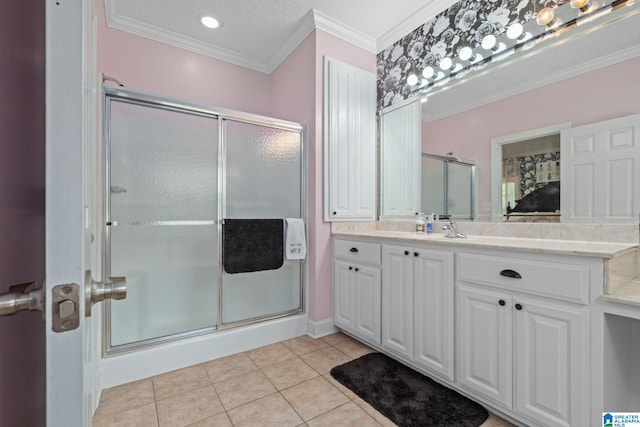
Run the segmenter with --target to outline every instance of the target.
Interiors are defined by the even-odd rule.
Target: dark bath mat
[[[350,362],[333,368],[330,373],[333,377],[399,426],[450,427],[478,427],[488,418],[488,412],[480,405],[454,391],[439,384],[425,376],[380,353],[370,353]]]

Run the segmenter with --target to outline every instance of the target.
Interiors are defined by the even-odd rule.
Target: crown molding
[[[124,17],[118,14],[111,2],[105,2],[106,22],[108,27],[131,33],[143,37],[184,49],[260,72],[268,74],[270,71],[268,65],[233,51],[209,45],[179,34],[175,33],[132,19]]]
[[[532,90],[602,68],[640,56],[640,44],[626,49],[619,51],[573,66],[564,68],[548,74],[542,75],[537,78],[525,81],[521,84],[517,85],[512,85],[494,93],[494,95],[489,97],[485,97],[481,100],[465,103],[458,103],[455,108],[444,110],[429,111],[423,114],[423,121],[430,122],[476,108]]]
[[[314,9],[310,10],[305,16],[295,32],[267,63],[259,61],[233,51],[213,46],[185,36],[129,18],[119,15],[112,2],[105,1],[106,22],[108,27],[130,33],[227,62],[263,73],[270,74],[286,59],[313,30],[319,29],[335,36],[372,53],[376,53],[376,41],[372,38]]]
[[[340,22],[317,10],[313,9],[313,13],[315,28],[321,30],[346,41],[354,45],[372,53],[376,54],[376,40],[355,29]]]
[[[379,53],[395,43],[417,28],[423,25],[458,1],[459,0],[428,0],[427,4],[415,13],[411,15],[406,19],[378,38],[376,52]]]

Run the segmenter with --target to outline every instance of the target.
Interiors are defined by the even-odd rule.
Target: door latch
[[[56,285],[52,290],[52,330],[55,332],[63,332],[76,329],[79,325],[80,319],[80,309],[79,300],[80,286],[75,283]]]

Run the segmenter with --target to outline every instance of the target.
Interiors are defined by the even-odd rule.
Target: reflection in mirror
[[[502,145],[502,158],[501,209],[506,220],[540,220],[558,222],[560,217],[560,133],[553,134]]]
[[[463,160],[451,155],[444,156],[430,153],[422,153],[421,178],[421,212],[428,214],[445,215],[457,220],[473,220],[475,216],[475,163]]]

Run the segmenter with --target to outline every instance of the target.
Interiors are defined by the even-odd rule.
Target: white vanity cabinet
[[[374,345],[380,345],[381,315],[381,281],[380,258],[380,245],[375,243],[338,239],[334,239],[333,285],[334,295],[334,322],[336,326]]]
[[[503,252],[461,253],[456,254],[456,378],[460,386],[518,415],[527,417],[533,425],[556,426],[581,426],[589,423],[585,416],[589,411],[589,317],[588,312],[589,266],[581,263],[574,258],[528,254],[520,258]]]
[[[454,256],[453,252],[417,246],[382,245],[382,347],[387,350],[449,380],[453,380],[453,321],[454,317],[453,306],[453,266]]]
[[[375,74],[325,56],[324,121],[324,221],[361,221],[374,220],[376,212],[376,93]]]

